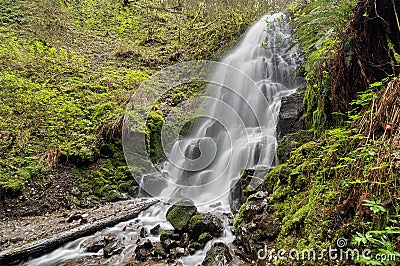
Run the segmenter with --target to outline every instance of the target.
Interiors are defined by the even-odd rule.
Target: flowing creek
[[[221,241],[229,245],[235,238],[233,231],[233,216],[230,209],[229,194],[231,183],[238,179],[242,169],[258,169],[261,177],[266,171],[277,164],[276,150],[277,146],[276,130],[281,101],[281,98],[295,92],[300,82],[295,76],[295,71],[301,60],[301,54],[291,41],[291,30],[287,23],[287,16],[280,13],[265,16],[251,27],[237,46],[223,58],[222,63],[231,67],[222,67],[214,70],[212,80],[224,86],[209,85],[208,96],[219,101],[210,101],[205,115],[212,118],[204,120],[192,130],[188,137],[179,141],[173,146],[168,158],[175,163],[166,162],[162,169],[162,173],[186,185],[185,189],[179,190],[167,187],[162,190],[161,197],[170,198],[189,198],[195,202],[199,211],[211,213],[221,218],[224,228],[221,237],[209,241],[204,248],[191,255],[182,250],[182,256],[175,261],[184,265],[200,265],[214,241]],[[135,260],[135,250],[139,240],[148,239],[153,243],[160,242],[160,230],[174,230],[165,217],[170,205],[161,202],[154,205],[134,219],[103,230],[93,235],[75,240],[52,252],[29,262],[25,265],[144,265]],[[119,240],[123,249],[120,254],[107,258],[103,257],[103,249],[92,252],[87,251],[88,243],[94,243],[112,237]],[[206,156],[212,147],[216,148],[213,161],[201,169],[187,170],[187,158],[191,159]],[[165,265],[167,260],[150,262],[151,265]],[[255,178],[253,186],[258,185],[262,179]],[[202,160],[195,160],[199,164],[204,164]],[[153,229],[159,225],[159,230]]]

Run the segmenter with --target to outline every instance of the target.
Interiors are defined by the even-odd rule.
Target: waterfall
[[[245,168],[268,169],[276,164],[276,150],[277,146],[276,129],[281,97],[293,93],[299,83],[295,76],[295,72],[301,57],[296,47],[292,47],[291,36],[291,28],[286,24],[287,16],[281,13],[265,16],[251,27],[237,46],[227,55],[223,59],[213,72],[207,91],[207,100],[202,103],[199,120],[186,138],[175,142],[169,155],[169,159],[163,167],[163,173],[167,178],[180,186],[177,190],[175,186],[165,188],[161,195],[165,198],[191,198],[197,206],[213,204],[216,200],[226,207],[228,202],[228,194],[232,181],[237,180],[241,170]]]
[[[277,143],[276,134],[277,120],[280,107],[281,98],[294,92],[300,83],[295,76],[295,70],[301,60],[301,55],[291,41],[291,30],[287,23],[287,16],[281,13],[265,16],[251,27],[238,45],[217,64],[215,69],[211,69],[212,74],[205,99],[199,106],[198,116],[201,117],[193,126],[188,136],[171,144],[170,152],[161,172],[169,182],[164,182],[164,187],[154,186],[154,175],[150,174],[143,175],[138,181],[143,187],[157,192],[157,196],[167,199],[191,198],[199,208],[211,212],[216,211],[229,213],[228,197],[231,183],[238,179],[241,170],[245,168],[267,169],[277,164],[276,153]],[[157,225],[163,230],[173,230],[166,218],[166,214],[170,205],[161,202],[141,213],[137,218],[99,232],[94,235],[78,239],[48,254],[27,263],[27,265],[59,265],[63,263],[73,263],[87,265],[127,265],[135,259],[134,251],[140,238],[140,227],[149,231]],[[92,242],[110,235],[117,236],[124,248],[120,255],[109,258],[103,258],[101,251],[94,253],[85,250],[85,243]],[[199,265],[214,240],[212,240],[201,250],[192,255],[180,258],[183,265]],[[226,217],[224,234],[217,240],[230,244],[234,239],[232,232],[232,220]],[[145,145],[139,141],[132,141],[137,136],[129,137],[124,151],[133,154],[137,150],[141,150]],[[151,97],[140,97],[147,94],[140,94],[135,97],[138,101],[136,105],[147,103],[153,104],[158,95]],[[127,157],[128,165],[137,164],[135,157]],[[169,82],[156,79],[155,84],[161,86]],[[160,236],[149,236],[152,242],[160,241]],[[146,93],[152,86],[148,86],[141,92]],[[146,186],[146,179],[151,179],[150,185]]]

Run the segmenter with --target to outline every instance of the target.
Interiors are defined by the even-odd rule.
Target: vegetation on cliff
[[[248,251],[256,258],[258,250],[263,249],[264,245],[288,251],[295,249],[301,254],[305,250],[314,250],[318,253],[330,247],[338,248],[337,241],[348,240],[342,248],[358,248],[361,252],[366,249],[373,250],[370,258],[331,259],[327,256],[320,260],[306,259],[276,261],[280,265],[349,265],[357,263],[372,265],[396,265],[400,257],[400,204],[398,196],[400,176],[400,116],[399,104],[400,82],[400,26],[399,22],[400,6],[396,1],[375,1],[371,0],[349,1],[330,1],[316,0],[295,10],[293,22],[299,42],[304,48],[306,59],[303,65],[307,82],[304,104],[305,116],[311,134],[299,132],[302,136],[301,141],[296,135],[286,138],[280,149],[281,154],[290,154],[288,160],[274,169],[264,179],[263,190],[268,192],[268,206],[256,215],[249,215],[251,198],[243,205],[235,222],[235,231]],[[255,230],[270,220],[278,218],[281,222],[272,236]],[[288,139],[294,139],[293,145]],[[303,138],[309,135],[308,141]]]

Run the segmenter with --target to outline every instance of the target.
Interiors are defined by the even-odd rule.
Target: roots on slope
[[[400,27],[398,19],[400,15],[400,3],[396,4],[394,0],[360,0],[354,9],[354,16],[348,26],[346,34],[350,37],[343,41],[337,54],[337,65],[332,69],[331,90],[331,101],[333,112],[345,112],[350,109],[349,103],[356,98],[357,92],[364,91],[372,82],[379,81],[390,75],[398,75],[400,71],[399,64],[396,60],[395,55],[400,53]]]

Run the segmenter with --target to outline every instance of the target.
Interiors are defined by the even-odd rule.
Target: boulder
[[[199,236],[204,233],[207,232],[211,235],[217,237],[221,236],[221,235],[223,231],[223,225],[221,219],[220,220],[217,216],[207,213],[202,213],[204,214],[199,214],[195,215],[190,219],[188,227],[188,231],[191,238],[192,239],[198,239]]]
[[[213,239],[213,237],[210,233],[206,232],[204,233],[203,233],[199,236],[198,241],[200,244],[205,245],[206,245],[206,243]]]
[[[232,256],[229,250],[228,246],[221,242],[218,242],[213,244],[213,245],[209,251],[207,251],[205,259],[203,260],[202,265],[207,266],[222,266],[229,265],[229,264],[232,260]]]
[[[180,239],[180,235],[179,234],[174,232],[175,231],[169,231],[163,230],[160,235],[160,241],[162,242],[168,239],[173,240],[178,240]]]
[[[189,199],[183,199],[169,208],[167,212],[167,219],[171,224],[174,228],[176,230],[182,232],[183,230],[184,232],[187,227],[187,225],[191,218],[197,213],[197,209],[195,205],[194,206],[194,202]]]

